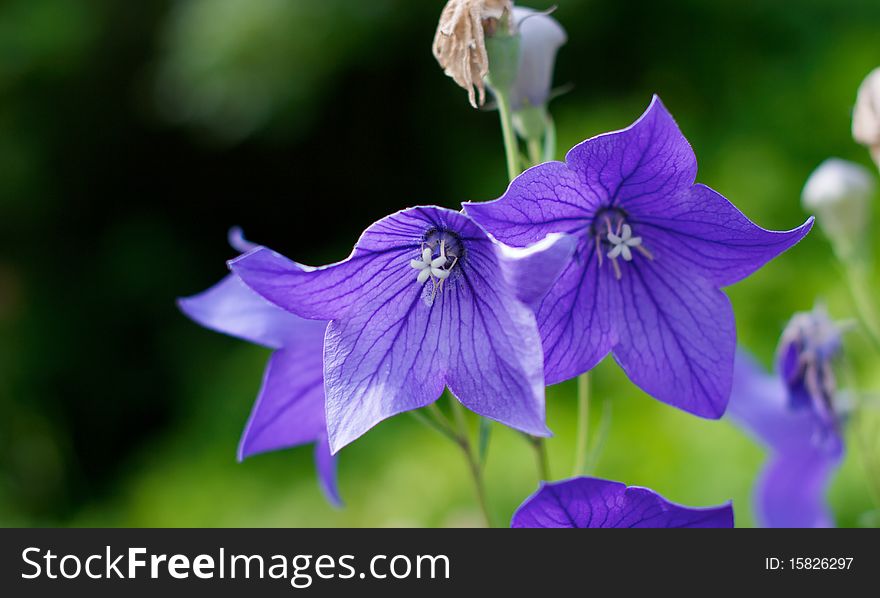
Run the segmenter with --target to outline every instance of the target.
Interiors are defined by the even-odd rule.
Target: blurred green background
[[[175,297],[196,293],[220,279],[233,252],[225,243],[227,228],[241,224],[248,237],[306,263],[322,264],[346,256],[362,228],[391,211],[415,204],[457,205],[499,196],[507,185],[496,114],[471,110],[465,93],[441,73],[430,52],[442,0],[183,0],[159,2],[4,0],[0,5],[0,526],[454,526],[480,523],[464,461],[450,442],[403,415],[382,424],[340,454],[340,488],[347,507],[336,511],[325,503],[315,480],[309,447],[234,461],[237,441],[259,385],[267,351],[202,329],[176,311]],[[859,81],[880,62],[880,4],[874,0],[805,0],[797,2],[560,0],[556,15],[571,37],[559,56],[555,82],[574,87],[553,103],[561,151],[591,135],[625,126],[640,114],[657,91],[677,119],[701,161],[699,180],[722,192],[762,226],[787,229],[803,222],[799,193],[810,170],[832,154],[869,165],[867,153],[850,139],[850,113]],[[636,389],[609,359],[594,373],[594,424],[610,412],[608,435],[594,472],[599,476],[651,487],[672,500],[696,506],[734,500],[738,526],[754,525],[749,493],[764,458],[762,449],[727,422],[703,421],[654,401]],[[796,248],[729,291],[736,311],[740,341],[769,365],[779,332],[791,314],[823,298],[838,319],[852,313],[828,246],[818,229]],[[518,435],[495,425],[488,460],[488,496],[497,521],[502,523],[537,485],[533,454]],[[561,478],[572,468],[575,389],[572,381],[548,390],[551,470]],[[829,494],[839,525],[859,525],[872,507],[858,454],[852,449]],[[858,334],[850,334],[847,348],[863,385],[877,388],[879,364]]]

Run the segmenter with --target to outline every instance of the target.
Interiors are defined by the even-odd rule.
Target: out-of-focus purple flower
[[[788,388],[790,407],[797,409],[812,409],[828,426],[835,427],[837,422],[833,407],[834,396],[837,388],[832,363],[842,348],[841,328],[831,320],[824,306],[818,305],[810,312],[803,312],[795,314],[788,323],[781,337],[777,358],[777,368]]]
[[[729,409],[729,417],[748,431],[770,450],[770,459],[761,476],[756,490],[755,499],[758,522],[765,527],[832,527],[833,521],[825,501],[826,487],[832,474],[841,463],[844,447],[841,431],[842,419],[834,403],[838,400],[831,364],[840,350],[841,329],[832,322],[823,308],[819,307],[812,312],[796,314],[783,334],[778,352],[777,374],[769,375],[749,356],[741,352],[737,354],[733,389]]]
[[[438,207],[418,207],[400,211],[373,224],[362,235],[348,259],[322,268],[304,267],[262,247],[230,262],[231,268],[250,287],[280,307],[307,318],[330,320],[323,349],[328,433],[333,453],[388,417],[433,403],[446,387],[470,410],[527,433],[548,436],[545,422],[543,360],[537,327],[531,305],[540,300],[572,255],[574,240],[564,235],[551,235],[527,249],[513,249],[496,242],[462,213]]]
[[[180,309],[189,317],[204,327],[273,349],[264,373],[262,385],[239,444],[238,460],[256,454],[315,442],[315,460],[321,484],[327,498],[335,505],[341,505],[336,480],[336,458],[331,456],[328,444],[324,411],[322,348],[327,322],[304,319],[283,310],[264,299],[245,285],[236,275],[232,274],[204,292],[178,301]],[[257,246],[246,242],[236,229],[230,232],[230,242],[237,250],[244,251]]]
[[[634,383],[657,399],[702,417],[717,418],[723,414],[730,394],[736,340],[734,318],[728,297],[718,288],[738,282],[799,241],[811,229],[812,219],[791,232],[768,231],[755,225],[725,198],[705,185],[694,184],[697,167],[694,152],[657,96],[646,111],[630,128],[589,139],[570,150],[564,162],[549,162],[528,170],[514,180],[502,198],[488,203],[465,203],[466,213],[500,241],[516,246],[527,245],[549,233],[564,232],[577,237],[575,256],[538,308],[537,315],[544,348],[547,383],[558,383],[590,370],[610,351]]]
[[[514,514],[511,524],[512,528],[732,528],[734,523],[733,509],[730,503],[716,507],[694,508],[673,504],[650,489],[639,487],[628,487],[622,483],[589,477],[580,477],[553,483],[543,483],[537,492],[525,501]]]
[[[566,32],[556,20],[547,14],[529,8],[514,6],[513,11],[513,19],[520,36],[519,49],[519,60],[517,74],[511,93],[510,101],[512,109],[516,111],[529,106],[538,107],[545,105],[550,97],[556,55],[559,49],[567,40]]]

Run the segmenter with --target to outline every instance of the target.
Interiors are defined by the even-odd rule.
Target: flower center
[[[433,288],[431,296],[432,302],[436,293],[442,292],[444,281],[449,277],[464,254],[464,248],[460,238],[454,232],[433,229],[427,232],[422,243],[418,259],[411,259],[410,266],[417,271],[416,281],[418,285],[424,285],[428,280],[432,280]]]
[[[604,208],[599,210],[594,218],[590,228],[590,234],[594,240],[600,268],[604,257],[609,258],[617,280],[621,280],[622,272],[618,260],[621,259],[625,262],[632,262],[635,250],[649,259],[653,259],[652,254],[643,246],[642,237],[634,235],[631,225],[626,222],[627,215],[625,211],[619,208]]]
[[[790,390],[791,406],[796,409],[808,406],[817,410],[820,416],[826,419],[834,420],[837,389],[832,363],[841,350],[841,336],[843,328],[830,319],[824,307],[818,306],[811,312],[796,314],[791,320],[783,333],[780,352],[784,356],[782,371]],[[809,401],[800,401],[804,392]]]

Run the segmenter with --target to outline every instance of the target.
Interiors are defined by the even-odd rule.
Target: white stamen
[[[621,279],[622,275],[618,261],[615,259],[611,259],[611,264],[612,264],[616,279],[619,280]]]
[[[426,246],[421,250],[421,260],[411,260],[410,265],[413,269],[418,270],[417,279],[417,283],[422,285],[429,279],[434,280],[434,293],[441,289],[443,281],[449,277],[458,260],[456,256],[447,269],[446,267],[450,260],[445,253],[445,240],[441,239],[440,246],[440,255],[434,259],[431,247]]]
[[[631,226],[627,224],[622,224],[620,235],[609,232],[606,236],[608,242],[612,244],[612,249],[606,254],[612,260],[621,256],[623,260],[628,262],[633,260],[631,248],[640,247],[642,241],[642,237],[633,237]]]

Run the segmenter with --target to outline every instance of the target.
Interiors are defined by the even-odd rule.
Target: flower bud
[[[547,14],[523,7],[514,7],[513,12],[513,19],[520,36],[520,48],[518,72],[511,94],[510,100],[513,111],[518,111],[528,107],[543,107],[550,97],[555,60],[558,50],[567,40],[566,32],[558,22]]]
[[[807,211],[815,213],[819,224],[826,235],[832,242],[836,252],[841,259],[848,259],[854,256],[864,245],[870,207],[870,200],[875,188],[874,179],[869,170],[860,165],[837,158],[829,158],[819,165],[807,180],[802,193],[802,204]]]
[[[458,85],[467,90],[471,105],[476,108],[485,102],[485,88],[484,79],[490,71],[489,58],[486,48],[486,38],[503,34],[512,34],[512,24],[510,16],[513,9],[512,0],[449,0],[443,10],[433,44],[433,53],[446,74],[452,78]]]
[[[505,14],[499,22],[499,28],[490,36],[486,37],[486,48],[489,64],[489,70],[485,79],[487,85],[495,92],[502,90],[509,93],[517,79],[520,56],[520,36],[516,33],[511,24],[512,15]]]
[[[876,68],[865,78],[859,88],[853,113],[852,132],[854,139],[859,143],[868,147],[875,162],[880,168],[880,68]]]

